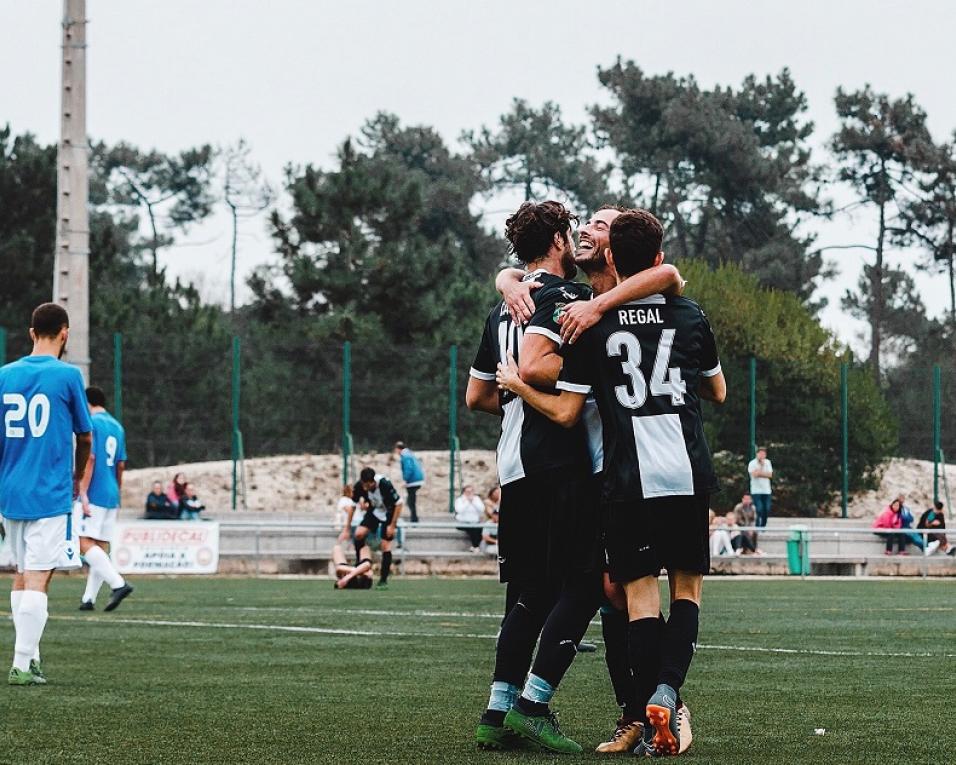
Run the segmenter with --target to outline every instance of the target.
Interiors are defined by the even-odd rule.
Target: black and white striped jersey
[[[557,388],[595,396],[604,431],[604,500],[622,501],[710,492],[717,488],[710,452],[705,439],[697,389],[701,377],[715,376],[720,370],[715,338],[706,315],[697,304],[686,298],[655,295],[608,312],[601,321],[564,351],[565,361]]]
[[[503,485],[551,468],[570,466],[587,466],[590,462],[583,424],[569,430],[553,422],[510,392],[504,391],[499,395],[503,411],[502,430],[497,449],[498,482]],[[480,344],[470,371],[471,376],[481,380],[494,381],[497,363],[506,363],[508,351],[518,362],[524,334],[543,334],[561,345],[560,328],[557,320],[564,305],[577,300],[590,298],[590,287],[561,278],[543,271],[536,271],[525,275],[524,280],[535,279],[544,285],[532,293],[535,309],[534,315],[525,327],[514,325],[503,302],[499,302],[491,312],[485,324]]]

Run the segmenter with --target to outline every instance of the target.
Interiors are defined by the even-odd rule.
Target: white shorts
[[[89,505],[90,517],[83,517],[81,502],[75,502],[73,509],[73,518],[78,537],[84,537],[109,543],[113,537],[119,509],[109,509],[91,504]]]
[[[70,514],[56,516],[34,520],[22,520],[4,519],[4,524],[7,534],[7,540],[18,572],[33,571],[48,571],[56,569],[75,569],[81,566],[80,555],[73,520]]]

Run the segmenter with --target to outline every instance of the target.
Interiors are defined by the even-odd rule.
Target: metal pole
[[[749,405],[750,420],[749,427],[749,459],[754,460],[756,453],[756,390],[757,368],[756,357],[751,357],[749,363],[749,392],[750,396]]]
[[[122,408],[123,404],[122,391],[122,333],[118,332],[114,332],[113,337],[113,373],[114,395],[114,416],[118,421],[122,422]]]
[[[934,474],[934,502],[940,501],[939,486],[939,478],[941,454],[941,365],[934,365],[933,372],[933,452]],[[941,469],[945,470],[945,463]]]
[[[343,361],[342,382],[343,386],[342,403],[342,453],[343,457],[342,470],[342,485],[350,483],[349,469],[350,449],[350,409],[351,387],[351,345],[349,341],[345,341],[343,347]]]
[[[449,454],[450,465],[449,474],[449,513],[454,512],[455,494],[455,459],[457,432],[457,345],[451,345],[449,353]]]
[[[7,333],[6,329],[4,327],[0,327],[0,366],[6,363],[6,355]]]
[[[234,335],[232,345],[232,377],[231,381],[232,395],[232,475],[231,506],[234,512],[237,508],[238,462],[240,457],[239,430],[240,398],[240,337]]]
[[[849,449],[848,434],[848,363],[841,363],[841,442],[842,488],[842,518],[848,518],[848,498],[849,476],[848,453]]]
[[[61,130],[57,158],[57,217],[52,300],[68,310],[70,317],[70,339],[65,359],[79,368],[85,381],[89,382],[89,274],[88,159],[89,149],[86,127],[86,0],[64,0],[62,26],[61,111]]]

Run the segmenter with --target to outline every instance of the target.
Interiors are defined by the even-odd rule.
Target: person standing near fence
[[[80,610],[93,610],[97,593],[104,582],[112,589],[110,599],[104,610],[112,611],[134,590],[117,571],[107,553],[108,546],[112,539],[120,503],[120,491],[127,457],[124,428],[106,411],[106,397],[102,390],[94,385],[85,389],[93,426],[93,444],[86,471],[77,502],[74,506],[75,521],[79,532],[79,549],[89,568],[86,587],[81,599]]]
[[[772,491],[771,480],[773,473],[773,468],[771,462],[767,457],[766,447],[758,447],[755,459],[751,460],[747,467],[750,478],[750,492],[756,512],[756,527],[765,527],[771,510]]]
[[[393,454],[399,458],[406,495],[407,505],[409,510],[411,523],[418,523],[417,504],[417,493],[424,484],[425,474],[420,461],[412,450],[406,446],[403,441],[397,441],[394,446]]]
[[[80,370],[61,361],[70,334],[68,314],[61,306],[46,302],[34,310],[29,331],[33,344],[32,354],[0,368],[0,406],[4,424],[0,436],[0,504],[16,567],[10,601],[15,631],[14,661],[8,676],[8,684],[22,686],[47,683],[40,662],[39,648],[48,617],[48,587],[55,569],[80,567],[80,559],[72,527],[72,506],[87,467],[93,430]]]

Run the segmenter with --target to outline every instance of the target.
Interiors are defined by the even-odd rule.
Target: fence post
[[[343,361],[342,382],[343,386],[342,405],[342,453],[343,457],[342,470],[342,485],[350,483],[349,469],[350,451],[351,446],[350,439],[350,405],[351,383],[351,346],[349,341],[345,341],[343,347]]]
[[[240,336],[233,336],[232,349],[232,373],[231,377],[232,399],[232,475],[231,506],[234,512],[237,508],[238,462],[240,458],[240,434],[239,425],[240,403]]]
[[[449,353],[449,482],[449,513],[454,513],[455,491],[455,475],[457,436],[457,345],[451,345]]]
[[[749,363],[749,412],[750,416],[749,431],[749,459],[753,460],[756,455],[756,389],[757,369],[756,358],[752,356]]]
[[[122,376],[122,333],[118,332],[114,332],[113,337],[113,361],[114,411],[113,415],[118,421],[122,422],[123,417]]]
[[[938,364],[933,367],[933,448],[934,480],[933,484],[934,492],[934,502],[940,501],[939,488],[939,478],[941,455],[941,368]],[[941,469],[945,470],[945,463]]]
[[[848,518],[848,498],[849,476],[848,453],[849,448],[848,439],[848,364],[844,362],[841,366],[841,452],[842,478],[842,518]]]
[[[0,365],[6,364],[6,350],[7,332],[4,327],[0,327]]]

